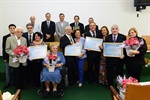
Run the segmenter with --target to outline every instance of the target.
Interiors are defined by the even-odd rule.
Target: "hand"
[[[18,58],[21,56],[17,55],[15,56]]]
[[[83,57],[84,53],[81,53],[79,56],[79,58]]]
[[[63,65],[61,63],[59,64],[54,65],[57,67],[61,67]]]
[[[98,47],[101,49],[103,49],[103,46],[101,45]]]
[[[70,42],[71,46],[73,43],[74,42]]]
[[[124,55],[123,55],[119,57],[121,58],[119,59],[124,59]]]
[[[46,34],[46,39],[48,39],[52,36],[50,34]]]
[[[9,61],[8,60],[4,60],[5,63]]]
[[[130,50],[129,54],[132,56],[133,55],[141,53],[140,52],[136,50]]]
[[[87,51],[92,51],[89,49],[87,49]]]

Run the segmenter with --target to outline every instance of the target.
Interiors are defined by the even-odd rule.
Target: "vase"
[[[22,57],[18,57],[20,58],[18,59],[20,63],[25,63],[27,60],[27,56],[20,56]]]

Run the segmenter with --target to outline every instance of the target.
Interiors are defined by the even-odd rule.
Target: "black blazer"
[[[110,57],[106,57],[106,61],[107,63],[116,64],[122,64],[124,60],[123,60],[119,58]],[[117,43],[121,43],[126,40],[126,36],[122,34],[118,33],[118,36],[116,40],[116,43],[119,42]],[[110,35],[106,36],[105,41],[106,42],[112,42],[113,44],[113,38],[111,33]]]
[[[86,25],[85,28],[85,32],[88,32],[90,30],[89,25]],[[99,30],[98,26],[96,24],[96,30]]]
[[[83,24],[79,22],[78,25],[80,27],[81,35],[81,37],[84,32],[84,24]],[[75,23],[71,23],[70,25],[72,28],[72,30],[75,25]],[[73,32],[72,37],[75,38],[75,34]]]
[[[6,52],[5,50],[6,44],[6,42],[7,38],[11,36],[12,35],[8,34],[4,36],[3,35],[2,47],[3,51],[2,49],[3,56],[3,60],[7,60],[8,61],[9,60],[9,56]]]
[[[100,58],[100,52],[94,51],[90,51],[86,50],[87,56],[87,58],[96,58],[94,57],[99,58]],[[85,39],[88,35],[88,37],[92,37],[92,34],[91,36],[90,31],[89,31],[85,33],[84,35]],[[102,38],[100,35],[100,31],[98,30],[96,30],[96,38]]]
[[[60,40],[60,48],[62,48],[64,54],[64,50],[66,46],[71,44],[70,41],[66,35],[66,34],[63,36],[62,37]],[[73,38],[73,40],[74,40],[74,39]],[[75,44],[75,41],[74,42]]]
[[[25,38],[26,38],[27,44],[27,46],[30,46],[31,43],[30,42],[28,39],[29,39],[28,36],[28,32],[25,32],[25,34],[24,32],[22,36]],[[33,34],[34,34],[34,33],[33,32]]]
[[[46,42],[54,42],[54,38],[55,28],[55,22],[51,21],[50,22],[50,26],[48,28],[47,23],[46,21],[43,21],[41,26],[41,30],[43,34],[43,41]],[[46,34],[48,34],[52,36],[48,39],[46,39]]]
[[[147,50],[147,45],[144,39],[140,37],[136,37],[140,40],[143,39],[144,44],[138,49],[139,52],[141,52],[133,57],[126,56],[128,55],[125,53],[125,64],[128,66],[141,66],[141,67],[145,65],[144,56]]]

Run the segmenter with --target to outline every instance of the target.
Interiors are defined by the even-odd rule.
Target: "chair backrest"
[[[19,88],[14,95],[15,96],[11,99],[14,100],[20,100],[21,93],[19,92],[21,92]]]
[[[2,93],[0,89],[0,100],[4,100],[2,98]]]
[[[58,46],[58,50],[61,51],[63,50],[60,48],[60,42],[46,42],[46,43],[50,49],[53,44],[59,45]]]
[[[143,40],[144,38],[147,44],[148,50],[150,50],[150,36],[142,36]]]
[[[146,85],[142,86],[139,84],[127,84],[126,89],[125,96],[125,100],[150,100],[150,85]]]
[[[110,86],[110,88],[112,100],[123,100],[118,93],[114,88],[113,86]]]

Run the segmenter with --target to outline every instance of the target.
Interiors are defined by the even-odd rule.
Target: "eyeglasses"
[[[34,29],[32,28],[26,28],[29,29]]]

